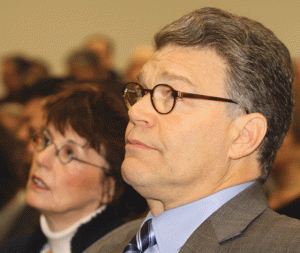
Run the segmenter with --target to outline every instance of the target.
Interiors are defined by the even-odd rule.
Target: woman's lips
[[[47,190],[51,189],[45,184],[45,182],[43,180],[38,177],[34,175],[32,177],[32,181],[35,187]]]

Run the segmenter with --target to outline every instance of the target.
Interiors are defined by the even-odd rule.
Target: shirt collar
[[[97,215],[101,213],[106,209],[106,205],[102,205],[102,206],[90,214],[81,219],[66,229],[62,231],[56,232],[51,231],[51,230],[45,217],[43,214],[40,217],[40,223],[41,229],[45,236],[49,239],[62,238],[70,234],[71,233],[75,233],[78,228],[83,224],[87,223],[88,222]]]
[[[165,253],[178,252],[183,245],[191,235],[206,219],[223,205],[238,194],[254,183],[254,181],[234,186],[220,191],[207,197],[180,207],[168,210],[155,217],[150,212],[144,222],[153,217],[152,223],[158,246],[160,252]]]

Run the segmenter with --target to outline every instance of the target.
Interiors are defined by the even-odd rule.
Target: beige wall
[[[145,44],[152,44],[153,34],[164,25],[197,8],[205,6],[214,6],[258,20],[274,31],[277,35],[289,48],[293,57],[300,57],[300,42],[299,38],[300,16],[300,0],[294,0],[101,0],[87,0],[83,1],[75,0],[0,0],[0,57],[15,52],[21,52],[34,57],[42,58],[49,62],[53,72],[58,75],[65,73],[64,60],[71,50],[79,46],[84,38],[91,33],[100,32],[110,35],[115,41],[116,45],[115,59],[116,67],[121,71],[125,66],[129,55],[137,46]]]

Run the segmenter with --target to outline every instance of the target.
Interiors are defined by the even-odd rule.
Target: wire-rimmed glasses
[[[158,113],[163,114],[167,114],[171,112],[174,108],[177,100],[183,98],[188,98],[210,100],[238,104],[238,103],[230,99],[211,96],[197,94],[189,93],[178,91],[174,89],[170,86],[166,84],[159,84],[155,86],[152,90],[143,88],[139,83],[129,82],[124,88],[123,92],[123,96],[128,109],[132,106],[144,96],[149,92],[151,97],[151,102],[154,108]]]
[[[78,158],[80,154],[80,149],[86,148],[87,144],[83,146],[71,140],[68,140],[66,144],[65,144],[59,148],[57,146],[53,141],[53,138],[50,132],[46,127],[41,133],[35,133],[31,136],[32,142],[34,148],[37,152],[41,152],[46,149],[46,148],[52,144],[54,145],[56,151],[55,154],[59,159],[62,164],[67,164],[71,162],[73,160],[93,166],[99,168],[103,169],[106,174],[109,174],[110,172],[107,168],[88,162]]]

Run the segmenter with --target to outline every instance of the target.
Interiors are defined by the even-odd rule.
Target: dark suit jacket
[[[300,252],[300,221],[278,214],[270,209],[266,198],[263,191],[261,183],[257,182],[242,192],[225,204],[208,218],[205,222],[198,227],[181,248],[180,253],[209,252],[296,252]],[[137,220],[126,224],[115,230],[104,237],[88,248],[84,253],[108,252],[121,253],[140,227],[142,220]]]

